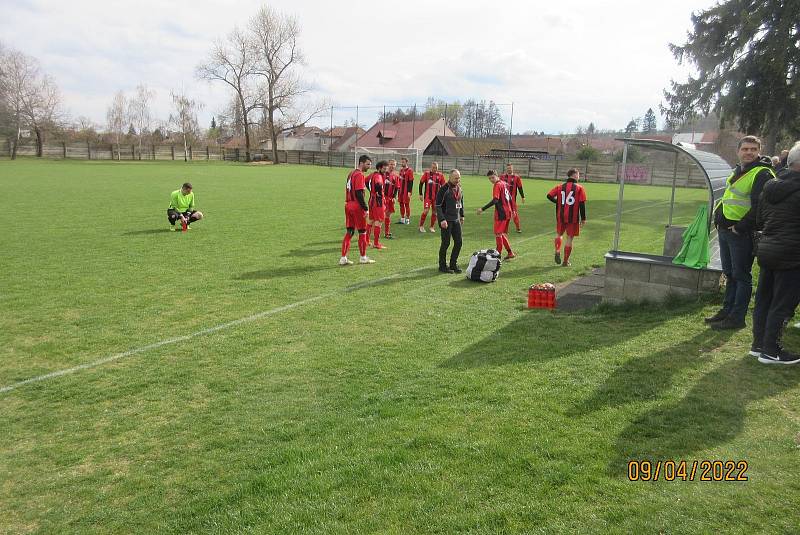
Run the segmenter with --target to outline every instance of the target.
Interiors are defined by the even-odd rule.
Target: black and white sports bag
[[[466,271],[466,278],[473,281],[488,282],[492,282],[497,279],[501,266],[501,254],[492,248],[487,250],[481,250],[473,253]]]

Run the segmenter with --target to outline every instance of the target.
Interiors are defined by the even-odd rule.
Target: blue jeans
[[[753,244],[750,234],[735,234],[728,229],[720,228],[718,232],[722,269],[727,281],[722,311],[727,313],[730,318],[737,321],[744,321],[752,294],[752,286]]]

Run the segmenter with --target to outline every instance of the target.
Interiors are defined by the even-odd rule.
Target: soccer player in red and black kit
[[[400,217],[399,224],[410,224],[410,202],[413,190],[414,175],[413,171],[408,165],[408,159],[404,157],[400,159],[400,179],[398,195],[398,201],[400,205]]]
[[[376,171],[370,175],[368,179],[370,194],[368,206],[369,206],[367,239],[368,242],[370,232],[374,232],[374,237],[373,248],[380,250],[387,248],[379,242],[381,226],[385,218],[385,209],[384,194],[386,182],[385,174],[389,164],[385,161],[380,161],[376,166]]]
[[[492,200],[483,207],[477,210],[478,215],[493,205],[495,209],[494,216],[494,230],[497,250],[500,254],[505,246],[508,253],[504,260],[509,260],[516,257],[512,250],[507,236],[511,214],[511,195],[506,183],[502,181],[494,170],[490,170],[487,174],[488,179],[493,185],[493,193]]]
[[[390,230],[391,220],[391,216],[395,211],[395,200],[398,194],[400,186],[400,176],[396,169],[396,160],[390,159],[388,162],[388,167],[385,175],[384,192],[385,215],[384,220],[384,237],[391,240],[393,236]]]
[[[517,194],[519,194],[524,205],[525,199],[521,177],[513,172],[513,165],[509,163],[506,168],[506,173],[500,176],[500,177],[507,185],[510,191],[512,199],[512,216],[516,229],[517,233],[521,233],[520,222],[517,203]]]
[[[354,263],[347,258],[352,237],[355,231],[358,230],[358,246],[360,254],[360,264],[370,264],[375,262],[366,256],[366,251],[368,242],[366,217],[368,210],[368,206],[364,197],[365,185],[365,178],[364,173],[371,167],[371,159],[366,155],[362,155],[359,159],[358,167],[349,173],[346,184],[345,214],[346,218],[346,231],[342,244],[342,255],[339,262],[340,265],[350,265]]]
[[[557,236],[554,241],[555,247],[555,263],[567,267],[571,265],[569,260],[572,249],[573,238],[579,235],[581,227],[585,224],[586,218],[585,208],[586,196],[584,188],[576,183],[581,178],[578,169],[572,168],[568,170],[566,182],[553,188],[548,192],[547,197],[550,201],[556,204],[556,230]],[[565,232],[567,236],[564,246],[564,257],[562,265],[561,253],[562,237]]]
[[[419,189],[420,200],[423,201],[423,212],[420,221],[419,232],[424,233],[425,229],[424,227],[428,212],[433,207],[429,231],[433,233],[436,232],[435,225],[437,217],[435,207],[435,200],[440,187],[447,183],[444,175],[438,171],[438,162],[432,162],[430,171],[425,171],[420,180]]]

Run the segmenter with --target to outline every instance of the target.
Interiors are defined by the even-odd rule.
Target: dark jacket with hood
[[[764,186],[757,215],[757,224],[761,232],[757,248],[758,261],[760,266],[779,271],[800,269],[800,172],[786,169],[776,178],[771,180]]]
[[[768,170],[764,169],[758,173],[754,182],[751,192],[751,208],[747,214],[739,221],[731,221],[724,217],[721,203],[714,214],[714,223],[717,228],[728,228],[732,225],[738,234],[748,234],[755,230],[759,199],[763,188],[767,181],[774,177]],[[762,157],[743,167],[739,164],[734,169],[732,182],[734,183],[745,174],[754,167],[761,166],[772,168],[772,162],[770,158],[766,156]]]

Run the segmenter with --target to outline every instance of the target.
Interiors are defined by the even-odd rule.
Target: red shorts
[[[395,212],[395,199],[391,198],[392,199],[385,199],[384,201],[385,207],[385,211],[388,215]]]
[[[509,219],[504,220],[500,220],[494,219],[494,233],[497,234],[507,233],[509,226]]]
[[[429,200],[424,200],[424,209],[427,210],[431,208],[434,204],[434,202]]]
[[[511,204],[511,208],[513,213],[517,213],[518,209],[517,206],[517,202],[514,200],[512,200]]]
[[[385,209],[383,206],[379,207],[378,206],[370,207],[369,216],[369,221],[378,221],[382,222],[385,217]]]
[[[407,194],[405,195],[399,195],[398,197],[398,201],[402,204],[410,204],[410,202],[411,196]]]
[[[565,223],[557,222],[557,227],[556,231],[559,236],[565,233],[570,237],[574,237],[579,236],[580,232],[580,223]]]
[[[357,203],[351,204],[346,202],[345,208],[346,228],[354,228],[358,230],[366,230],[367,226],[365,214],[361,206]]]

